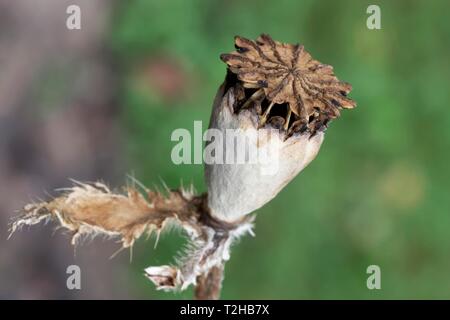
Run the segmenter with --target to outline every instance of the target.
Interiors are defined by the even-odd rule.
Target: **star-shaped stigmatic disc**
[[[226,63],[230,71],[235,74],[243,88],[256,90],[245,104],[247,108],[251,101],[259,103],[264,99],[268,99],[268,105],[261,118],[261,126],[271,119],[271,112],[280,105],[288,104],[288,108],[284,117],[280,117],[278,113],[274,122],[280,123],[290,133],[307,130],[313,134],[318,130],[325,129],[329,120],[339,117],[341,108],[352,109],[357,104],[346,96],[352,89],[350,84],[339,81],[333,72],[333,67],[322,63],[312,58],[302,45],[297,45],[282,43],[275,41],[268,35],[263,34],[255,41],[236,36],[235,41],[236,51],[221,55],[221,59]]]

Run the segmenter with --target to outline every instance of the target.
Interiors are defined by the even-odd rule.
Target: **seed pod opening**
[[[221,55],[221,59],[227,64],[229,72],[228,81],[229,85],[234,85],[237,91],[234,109],[238,112],[243,109],[254,108],[259,115],[259,126],[262,127],[274,117],[282,117],[284,121],[282,126],[288,137],[297,132],[303,133],[307,132],[312,135],[325,130],[331,120],[339,117],[341,109],[350,109],[356,106],[355,102],[347,97],[352,88],[350,84],[338,80],[333,71],[333,67],[322,63],[312,58],[302,45],[285,44],[273,40],[270,36],[263,34],[255,42],[238,36],[234,38],[236,50],[230,53]],[[280,126],[280,118],[273,121],[276,127]]]

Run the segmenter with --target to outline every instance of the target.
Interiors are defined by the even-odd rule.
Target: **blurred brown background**
[[[10,241],[6,241],[7,232],[6,227],[12,215],[28,201],[48,197],[47,191],[53,195],[55,186],[69,186],[69,176],[82,180],[103,179],[111,183],[123,182],[126,171],[121,157],[122,143],[117,122],[117,89],[114,62],[105,43],[105,36],[109,28],[112,1],[76,1],[82,8],[83,32],[69,31],[66,27],[66,8],[74,1],[49,0],[31,1],[21,0],[17,1],[1,0],[0,8],[0,182],[0,298],[26,299],[55,298],[118,298],[133,297],[133,293],[120,286],[124,276],[122,257],[116,258],[116,264],[107,259],[118,246],[110,242],[101,244],[97,241],[83,248],[83,254],[74,257],[74,250],[68,242],[68,236],[54,231],[54,227],[33,228],[26,232],[14,235]],[[66,269],[69,264],[82,265],[82,290],[66,290]]]

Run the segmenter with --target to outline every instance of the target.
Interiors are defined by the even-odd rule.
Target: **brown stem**
[[[224,270],[224,266],[222,265],[220,266],[216,266],[211,268],[207,274],[203,274],[197,277],[197,285],[195,289],[195,299],[200,300],[219,300],[222,284]]]

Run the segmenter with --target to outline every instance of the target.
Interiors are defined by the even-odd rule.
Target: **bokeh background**
[[[263,31],[284,42],[299,42],[319,60],[334,66],[338,77],[353,84],[352,98],[358,102],[357,109],[346,112],[328,128],[326,139],[316,160],[271,202],[257,212],[256,238],[246,237],[235,247],[227,264],[222,298],[235,299],[306,299],[450,298],[450,111],[450,35],[449,2],[445,0],[372,1],[224,0],[168,1],[146,0],[124,1],[84,0],[0,0],[0,299],[63,299],[96,298],[184,299],[192,297],[192,290],[179,294],[157,292],[142,274],[145,266],[169,263],[184,241],[181,234],[171,232],[162,237],[157,248],[153,248],[153,239],[135,244],[132,263],[126,251],[111,260],[107,259],[120,247],[117,243],[96,239],[77,248],[76,256],[67,236],[50,225],[31,228],[6,241],[8,222],[26,202],[56,194],[53,189],[70,185],[68,178],[91,181],[101,179],[113,187],[123,185],[129,172],[149,187],[160,186],[163,179],[171,188],[191,181],[199,191],[205,191],[202,165],[174,165],[171,161],[171,132],[178,127],[193,130],[193,120],[202,120],[206,129],[214,95],[225,74],[225,66],[219,59],[219,54],[233,49],[233,37],[237,34],[254,39]],[[66,266],[78,264],[82,272],[82,290],[69,291],[66,287]],[[381,6],[382,30],[370,30],[366,28],[367,8],[371,3]],[[66,7],[71,4],[80,5],[82,30],[66,29]],[[366,268],[373,264],[381,266],[382,290],[368,290]]]

